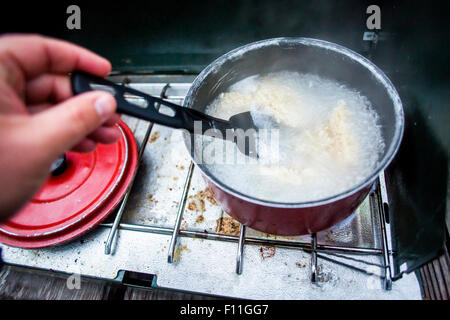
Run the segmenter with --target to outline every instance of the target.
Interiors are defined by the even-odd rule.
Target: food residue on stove
[[[216,232],[228,235],[239,235],[240,227],[240,223],[239,223],[232,218],[230,217],[224,217],[217,219]]]
[[[204,190],[199,191],[194,195],[192,195],[187,198],[191,200],[188,204],[188,209],[192,211],[200,212],[204,212],[205,210],[205,199],[212,204],[217,206],[218,205],[214,198],[213,199],[212,194],[208,188]]]
[[[300,262],[296,262],[296,266],[300,268],[305,268],[306,266],[306,264],[301,264]]]
[[[150,194],[147,196],[147,200],[154,203],[155,204],[159,203],[158,202],[158,200],[154,199],[153,200],[153,196],[154,195]]]
[[[205,188],[207,189],[199,191],[193,196],[189,196],[192,198],[193,198],[204,201],[204,199],[208,200],[212,205],[218,206],[218,204],[214,198],[209,188]]]
[[[152,143],[156,141],[160,136],[160,132],[158,131],[154,132],[151,136],[149,141],[151,142],[149,143]]]
[[[264,247],[260,247],[259,252],[260,250],[260,254],[263,260],[267,258],[270,258],[274,256],[276,252],[276,247],[270,246],[262,246]]]
[[[189,210],[194,211],[198,211],[198,209],[197,205],[195,201],[191,201],[190,203],[189,201],[188,208]]]
[[[189,251],[189,250],[186,245],[184,245],[182,246],[180,248],[180,246],[176,248],[175,252],[174,253],[173,261],[175,262],[179,261],[179,259],[181,255],[182,251]]]
[[[204,216],[203,215],[199,215],[196,220],[195,222],[198,223],[200,223],[204,221]]]
[[[207,190],[206,188],[203,194],[209,202],[213,205],[218,206],[218,204],[214,198],[212,194],[212,193],[208,187]]]

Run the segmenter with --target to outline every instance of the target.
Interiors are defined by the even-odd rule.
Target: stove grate
[[[263,239],[246,235],[247,228],[243,225],[240,226],[239,235],[231,235],[186,229],[181,229],[181,223],[188,197],[188,193],[194,169],[194,165],[191,161],[178,205],[175,223],[173,228],[121,222],[123,213],[127,205],[133,184],[141,162],[144,151],[153,128],[153,123],[149,123],[138,153],[138,164],[134,178],[128,189],[112,223],[101,223],[102,227],[110,228],[105,245],[105,254],[111,254],[111,246],[119,230],[124,230],[171,235],[168,253],[168,262],[173,264],[178,237],[187,237],[220,241],[237,242],[236,267],[236,273],[241,274],[243,269],[244,255],[244,245],[260,245],[290,248],[302,250],[311,254],[310,271],[310,278],[313,283],[318,281],[319,277],[318,258],[334,262],[357,271],[371,275],[375,273],[363,268],[335,259],[340,258],[381,269],[380,276],[383,280],[385,290],[390,290],[392,285],[393,255],[389,224],[386,220],[385,211],[389,204],[385,185],[384,172],[380,175],[378,181],[369,196],[370,210],[372,215],[379,216],[374,218],[379,219],[379,232],[374,233],[374,238],[378,233],[380,237],[381,248],[337,245],[323,244],[318,243],[317,234],[311,234],[311,241],[291,241],[279,239]],[[371,255],[381,257],[382,264],[377,264],[355,258],[344,256],[345,255]],[[168,100],[177,101],[184,99],[184,97],[167,95],[167,91],[170,87],[171,83],[166,83],[160,93],[160,97]],[[126,77],[123,85],[130,85],[130,80]],[[129,97],[129,99],[140,99],[135,97]]]

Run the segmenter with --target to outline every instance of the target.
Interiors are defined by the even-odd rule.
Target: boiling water
[[[334,81],[310,74],[301,74],[293,72],[280,72],[261,76],[252,76],[235,84],[215,99],[206,109],[206,113],[219,118],[227,119],[233,115],[241,112],[250,111],[258,128],[275,128],[269,135],[259,137],[259,160],[247,158],[238,151],[235,144],[218,139],[206,138],[196,140],[196,154],[202,153],[202,161],[211,174],[228,186],[245,194],[261,199],[280,202],[300,202],[324,199],[350,189],[360,183],[372,173],[384,149],[384,145],[376,113],[367,99],[356,91]]]

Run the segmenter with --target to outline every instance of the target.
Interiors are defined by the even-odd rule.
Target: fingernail
[[[106,94],[105,94],[96,99],[95,103],[94,101],[94,106],[97,112],[102,119],[105,120],[114,112],[115,108],[115,101],[112,95]]]

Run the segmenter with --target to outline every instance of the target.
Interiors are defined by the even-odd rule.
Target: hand
[[[111,65],[107,60],[81,47],[62,41],[35,35],[7,35],[0,37],[0,221],[8,218],[30,200],[47,179],[52,162],[67,150],[89,152],[95,149],[97,143],[113,143],[119,139],[121,132],[113,125],[119,120],[119,116],[115,114],[116,102],[111,94],[100,91],[90,92],[72,97],[72,92],[68,73],[75,70],[81,70],[103,78],[110,73]]]

